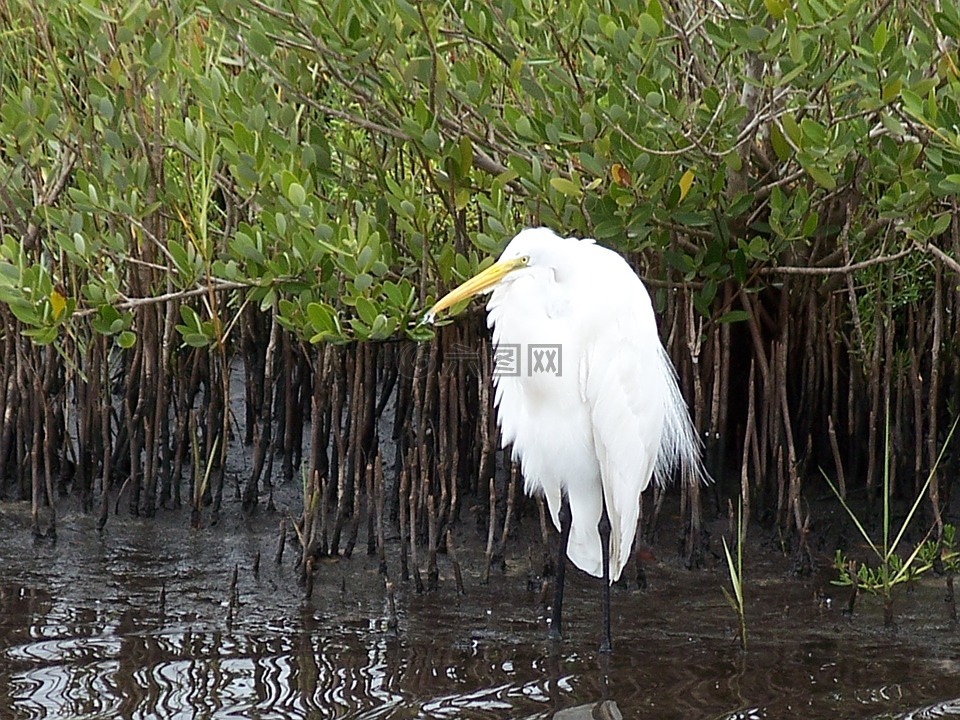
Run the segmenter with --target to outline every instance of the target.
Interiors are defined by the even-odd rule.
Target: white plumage
[[[493,289],[486,308],[495,346],[519,347],[519,375],[495,374],[497,415],[504,447],[512,442],[513,457],[520,460],[527,492],[543,492],[558,530],[561,493],[567,493],[573,518],[567,556],[577,567],[594,576],[602,576],[600,537],[601,498],[605,499],[611,524],[610,581],[618,580],[629,557],[637,525],[640,495],[655,474],[662,481],[679,460],[692,474],[699,471],[699,447],[669,361],[659,339],[650,298],[640,279],[619,255],[588,240],[558,237],[549,229],[535,228],[518,233],[501,255],[501,261],[529,257],[526,266],[508,273]],[[547,372],[545,360],[538,373],[529,350],[530,346],[559,346],[560,374]]]
[[[562,499],[566,495],[571,515],[566,555],[577,567],[594,576],[604,577],[600,527],[604,503],[610,528],[608,582],[618,580],[630,555],[637,525],[640,495],[653,477],[662,482],[678,464],[689,478],[701,478],[700,447],[668,357],[660,341],[650,298],[642,282],[620,255],[587,239],[561,238],[545,227],[524,230],[511,240],[497,262],[438,301],[428,313],[426,319],[472,295],[490,291],[487,311],[498,358],[513,360],[494,369],[495,399],[503,446],[512,445],[513,457],[521,463],[527,493],[544,493],[555,525],[562,532]],[[559,636],[562,572],[558,577],[553,629]],[[609,650],[609,595],[605,592],[605,639],[603,649]]]

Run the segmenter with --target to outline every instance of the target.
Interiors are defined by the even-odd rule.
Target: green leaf
[[[430,128],[424,131],[420,140],[427,149],[433,152],[437,152],[440,150],[441,142],[440,136],[435,129]]]
[[[181,276],[188,279],[192,277],[192,269],[186,248],[180,243],[173,239],[167,241],[167,248],[177,270]]]
[[[32,339],[35,344],[42,345],[49,345],[57,338],[57,327],[44,327],[42,328],[30,328],[22,331],[23,335]]]
[[[646,13],[648,15],[657,23],[658,31],[662,31],[663,25],[663,12],[661,4],[658,0],[649,0],[647,4]]]
[[[827,133],[823,127],[815,121],[809,118],[804,118],[801,122],[801,127],[803,135],[816,145],[823,146],[828,143]]]
[[[779,160],[784,161],[790,158],[792,154],[792,149],[786,140],[778,125],[772,122],[769,127],[771,144]]]
[[[638,20],[640,28],[645,36],[652,38],[657,38],[661,30],[661,25],[651,14],[644,12],[646,13],[641,13]]]
[[[294,207],[301,207],[306,202],[306,193],[302,185],[296,182],[291,182],[287,189],[287,198]]]
[[[185,326],[189,329],[199,332],[201,328],[201,322],[199,316],[194,308],[186,304],[180,304],[179,311],[182,319]],[[111,311],[119,318],[119,315],[114,308],[103,308],[101,314]]]
[[[953,9],[953,18],[946,12],[935,12],[933,16],[935,25],[945,35],[955,39],[960,39],[960,19],[957,15],[957,11]],[[951,8],[948,4],[945,9]]]
[[[680,179],[678,184],[680,191],[680,195],[679,200],[682,201],[688,193],[693,183],[695,175],[693,169],[688,169]]]
[[[876,55],[880,55],[885,47],[887,43],[888,36],[886,23],[881,21],[877,25],[876,29],[874,33],[872,42],[873,46],[873,50]]]
[[[923,103],[920,96],[909,89],[903,88],[900,94],[905,110],[916,118],[923,119],[924,114],[923,109]]]
[[[815,182],[828,190],[832,190],[836,188],[836,180],[830,173],[823,169],[812,165],[809,165],[804,168]]]
[[[183,335],[184,343],[192,347],[201,348],[209,346],[211,343],[211,339],[204,334],[198,333],[187,333]]]
[[[786,135],[792,142],[795,147],[802,147],[802,142],[803,134],[793,115],[789,113],[784,113],[780,118],[781,124]]]
[[[257,29],[251,29],[248,35],[247,40],[251,48],[258,54],[266,57],[272,55],[275,48],[274,44],[270,41],[264,33]]]
[[[746,254],[742,249],[738,249],[733,253],[732,260],[732,265],[734,276],[738,282],[743,283],[746,281],[747,273]]]
[[[899,96],[902,88],[902,78],[898,76],[884,83],[881,92],[881,100],[885,103],[891,103]]]
[[[719,323],[729,323],[742,322],[748,320],[750,316],[749,313],[744,310],[732,310],[723,314],[717,321]]]
[[[782,0],[764,0],[764,5],[771,17],[772,17],[776,20],[782,20],[785,14],[786,7]]]
[[[943,192],[950,194],[960,194],[960,173],[956,174],[949,174],[942,179],[939,186]]]
[[[328,332],[332,334],[336,330],[333,318],[333,314],[328,307],[320,303],[315,302],[307,304],[307,315],[308,319],[315,330],[320,333]]]
[[[376,306],[369,300],[361,296],[356,298],[356,308],[359,318],[368,326],[372,326],[378,314]]]
[[[952,220],[952,215],[949,213],[944,213],[935,220],[930,231],[930,237],[936,237],[944,233],[950,225]]]
[[[582,194],[582,190],[579,185],[568,179],[560,177],[554,177],[550,179],[550,184],[555,190],[568,197],[580,198]]]
[[[461,177],[466,177],[471,169],[473,164],[474,152],[472,142],[469,136],[463,134],[458,142],[459,162]]]
[[[353,282],[356,289],[360,292],[365,292],[370,289],[373,284],[373,280],[372,276],[365,272],[361,272],[354,278]],[[369,248],[365,248],[365,250],[369,250]]]
[[[520,115],[515,124],[516,131],[521,137],[532,138],[534,135],[533,130],[529,118],[525,115]]]

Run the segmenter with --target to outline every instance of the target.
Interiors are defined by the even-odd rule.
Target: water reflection
[[[578,702],[576,688],[583,677],[597,675],[578,654],[559,655],[554,646],[528,646],[492,632],[479,633],[468,642],[454,642],[445,625],[458,623],[454,618],[438,618],[441,634],[411,640],[412,630],[397,638],[379,617],[338,622],[309,611],[280,623],[263,620],[263,609],[248,617],[248,626],[264,626],[256,631],[178,628],[191,613],[181,608],[165,619],[124,605],[77,608],[47,592],[22,586],[0,586],[4,623],[0,629],[4,645],[0,666],[0,717],[33,718],[70,717],[171,717],[207,714],[219,717],[273,717],[362,718],[411,717],[450,718],[499,717],[562,718],[595,717],[616,719],[618,710],[613,702],[597,702],[585,708],[600,709],[600,715],[583,715],[582,709],[561,709]]]
[[[511,680],[511,674],[496,670],[509,664],[499,652],[483,653],[465,669],[463,652],[426,650],[377,636],[376,630],[365,636],[356,628],[325,628],[324,635],[302,632],[289,635],[225,634],[217,632],[143,633],[126,637],[115,636],[107,627],[98,635],[79,635],[78,628],[61,625],[62,637],[27,641],[6,648],[0,682],[16,717],[172,717],[207,712],[223,717],[387,717],[398,707],[416,708],[420,717],[494,717],[498,713],[545,704],[549,698],[546,683],[536,676]]]
[[[272,718],[519,718],[533,720],[645,718],[906,718],[960,717],[960,701],[937,699],[960,697],[960,642],[948,627],[925,619],[940,591],[918,587],[900,609],[912,633],[886,634],[866,616],[852,622],[805,604],[806,590],[797,582],[754,587],[751,652],[744,656],[737,649],[719,587],[722,577],[658,566],[657,587],[644,594],[616,589],[612,602],[619,632],[613,657],[597,657],[595,586],[571,584],[568,638],[561,646],[549,644],[524,578],[505,576],[499,586],[472,585],[466,597],[458,599],[447,585],[436,595],[400,595],[400,633],[388,631],[375,561],[361,556],[324,566],[313,600],[305,603],[290,570],[263,566],[258,577],[242,569],[255,550],[273,543],[242,527],[232,536],[222,528],[209,535],[171,527],[161,540],[133,522],[99,541],[81,525],[72,536],[65,522],[59,546],[35,545],[4,528],[0,519],[0,636],[0,718],[144,718],[161,717]],[[230,610],[225,599],[233,570],[240,566],[239,605]]]
[[[561,710],[553,714],[553,720],[622,720],[623,716],[615,701],[609,700],[605,700],[600,702],[581,705]]]
[[[875,716],[875,720],[935,720],[939,718],[956,718],[960,717],[960,698],[956,698],[932,704],[903,713],[893,714],[884,714]]]

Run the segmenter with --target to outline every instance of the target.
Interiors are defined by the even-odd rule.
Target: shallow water
[[[665,560],[648,567],[646,592],[616,586],[613,595],[615,652],[608,662],[598,656],[599,588],[594,580],[572,573],[565,607],[566,639],[558,648],[548,644],[536,593],[528,588],[528,556],[509,557],[505,572],[494,571],[489,586],[478,583],[480,563],[469,538],[461,538],[467,595],[457,597],[445,558],[441,558],[441,590],[419,596],[398,583],[399,632],[389,631],[383,588],[375,562],[364,554],[321,565],[312,600],[303,600],[288,553],[282,567],[275,566],[276,518],[227,519],[214,529],[189,530],[180,515],[148,521],[112,517],[102,538],[96,535],[95,520],[78,514],[61,518],[58,542],[33,542],[19,506],[4,505],[0,517],[0,718],[557,718],[622,717],[627,718],[960,718],[960,637],[947,620],[942,581],[931,578],[897,599],[897,630],[883,630],[879,603],[867,597],[852,620],[842,616],[843,591],[829,607],[816,600],[817,582],[790,579],[776,556],[748,558],[749,652],[741,653],[732,635],[735,619],[721,592],[722,570],[686,571]],[[230,607],[230,583],[236,566],[238,605]],[[259,574],[253,573],[253,557],[262,553]]]

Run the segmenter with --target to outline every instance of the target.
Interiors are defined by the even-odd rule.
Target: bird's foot
[[[548,632],[548,640],[552,643],[558,643],[562,642],[562,636],[560,628],[552,624]]]
[[[612,654],[612,643],[609,637],[603,639],[600,645],[599,650],[601,654]]]

